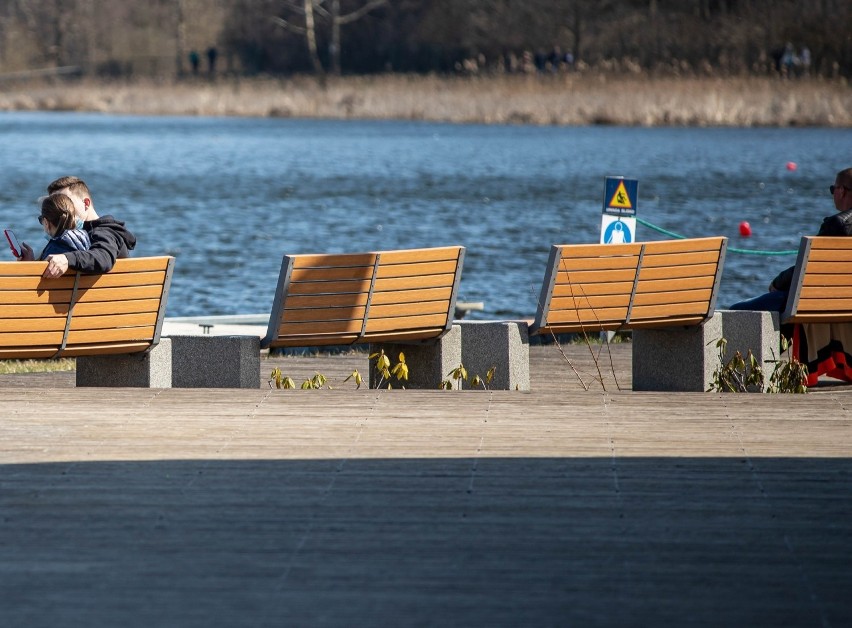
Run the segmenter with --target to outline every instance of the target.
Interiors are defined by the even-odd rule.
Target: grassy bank
[[[458,78],[394,75],[330,79],[324,87],[309,77],[283,80],[222,78],[216,81],[155,82],[151,81],[100,83],[81,81],[0,85],[0,110],[87,111],[122,114],[332,118],[341,119],[395,119],[477,123],[557,125],[611,124],[637,126],[852,126],[852,90],[844,81],[786,80],[775,78],[659,78],[573,74],[556,76],[514,76]]]

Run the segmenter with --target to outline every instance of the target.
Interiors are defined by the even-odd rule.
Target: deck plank
[[[4,585],[1,625],[231,626],[408,624],[427,625],[849,625],[852,621],[850,550],[852,546],[852,387],[826,385],[805,396],[630,392],[630,345],[612,345],[613,375],[606,355],[597,358],[606,384],[585,390],[555,347],[531,347],[531,392],[358,390],[342,380],[357,367],[367,378],[365,354],[263,359],[260,390],[73,389],[73,373],[0,376],[4,413],[0,426],[0,581]],[[265,379],[276,365],[298,382],[322,371],[336,386],[332,391],[270,390]],[[567,346],[567,357],[588,383],[598,371],[587,347]]]

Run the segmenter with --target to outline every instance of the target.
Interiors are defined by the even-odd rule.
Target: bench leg
[[[172,387],[172,347],[170,339],[164,338],[146,354],[130,354],[81,356],[76,358],[76,386],[81,387],[121,387],[168,388]]]
[[[718,352],[715,344],[722,335],[722,317],[718,312],[702,325],[697,326],[657,329],[638,329],[632,331],[632,363],[633,391],[682,391],[703,392],[710,388],[714,372],[719,365]]]
[[[397,364],[399,353],[403,353],[409,369],[409,381],[401,382],[392,376],[390,383],[393,388],[420,389],[438,389],[442,381],[449,378],[447,374],[462,363],[462,351],[461,330],[459,325],[453,325],[450,331],[439,339],[427,344],[405,344],[391,343],[369,344],[369,354],[383,350],[390,360],[392,366]],[[375,367],[375,360],[371,360],[369,366],[369,388],[376,388],[379,384],[380,379]],[[386,389],[388,382],[383,381],[381,387]]]
[[[492,390],[515,390],[526,391],[530,390],[530,369],[528,323],[524,321],[462,321],[457,324],[461,327],[462,343],[462,361],[470,377],[477,375],[484,380],[490,368],[495,367],[494,377],[487,387]],[[463,388],[472,388],[468,383]]]
[[[260,388],[260,339],[256,336],[229,336],[199,335],[197,336],[171,336],[172,348],[172,388]]]
[[[736,310],[720,310],[716,313],[722,315],[722,335],[726,340],[726,352],[722,363],[726,363],[732,359],[738,350],[745,359],[750,350],[764,371],[764,385],[763,390],[753,392],[765,392],[768,387],[770,377],[775,365],[769,361],[781,359],[780,348],[780,331],[779,314],[775,312]]]

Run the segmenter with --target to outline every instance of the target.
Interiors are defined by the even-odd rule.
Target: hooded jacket
[[[70,268],[86,274],[96,274],[105,273],[112,269],[117,258],[129,257],[129,252],[135,248],[136,238],[130,231],[125,228],[125,223],[114,219],[110,214],[97,219],[85,222],[83,228],[89,234],[91,241],[91,247],[85,251],[73,251],[65,253]]]
[[[49,255],[58,254],[66,254],[76,251],[84,251],[90,248],[91,244],[90,236],[86,231],[77,229],[67,229],[59,235],[49,239],[38,259],[45,260]]]

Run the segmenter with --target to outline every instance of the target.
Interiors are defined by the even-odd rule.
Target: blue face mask
[[[48,241],[50,241],[51,240],[53,236],[52,236],[47,232],[46,231],[42,233],[43,238]]]
[[[81,230],[83,230],[84,223],[85,221],[81,218],[77,217],[79,218],[76,218],[76,229]]]

